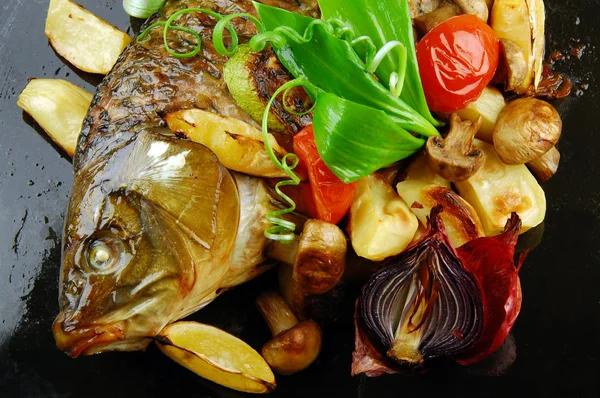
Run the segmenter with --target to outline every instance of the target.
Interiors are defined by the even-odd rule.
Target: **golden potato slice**
[[[411,243],[419,225],[417,219],[404,201],[394,190],[384,178],[376,174],[372,174],[359,180],[357,184],[357,189],[350,213],[350,220],[348,227],[352,245],[359,256],[374,261],[381,261],[388,257],[399,254]]]
[[[131,41],[130,37],[107,22],[101,19],[79,5],[69,0],[50,0],[45,29],[45,33],[54,49],[62,56],[79,69],[89,73],[107,74],[113,67],[122,51]]]
[[[454,184],[461,197],[471,204],[479,216],[486,236],[492,236],[500,234],[504,229],[506,223],[512,212],[516,212],[520,217],[523,224],[521,232],[522,233],[538,225],[544,220],[546,209],[546,201],[544,192],[534,177],[525,165],[506,165],[499,158],[493,146],[475,139],[474,145],[485,153],[485,164],[473,177],[465,181]]]
[[[476,137],[489,143],[493,143],[493,133],[495,125],[500,113],[506,104],[504,97],[500,91],[493,87],[489,86],[484,89],[477,100],[468,104],[466,108],[456,112],[463,120],[469,120],[475,123],[481,115],[482,122]]]
[[[35,79],[30,81],[18,98],[17,105],[33,117],[35,121],[39,124],[50,137],[55,142],[69,155],[73,156],[82,124],[92,100],[93,95],[67,81],[58,79]]]
[[[270,158],[264,145],[263,138],[261,131],[242,121],[232,118],[197,109],[192,109],[170,113],[164,118],[169,127],[174,133],[183,135],[192,141],[205,145],[215,153],[221,163],[228,169],[256,176],[268,178],[277,177],[285,177],[286,173],[275,165]],[[280,158],[286,154],[285,150],[280,147],[273,136],[269,134],[269,141],[276,155]]]
[[[275,376],[262,356],[251,347],[241,340],[220,329],[207,325],[194,322],[177,322],[166,327],[157,337],[157,344],[160,350],[171,359],[202,377],[221,385],[236,390],[251,393],[269,393],[276,387]]]

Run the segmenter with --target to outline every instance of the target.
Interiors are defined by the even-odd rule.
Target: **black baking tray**
[[[336,315],[341,321],[325,329],[324,351],[314,366],[299,375],[279,378],[275,397],[369,397],[468,396],[587,397],[600,396],[600,106],[598,83],[600,72],[597,44],[600,38],[600,3],[596,0],[547,0],[547,53],[557,49],[568,57],[554,66],[571,77],[574,84],[573,96],[555,103],[565,123],[559,148],[563,156],[558,174],[544,185],[549,203],[542,244],[530,255],[521,273],[524,296],[522,312],[506,344],[493,358],[469,369],[442,360],[426,373],[414,376],[350,377],[350,367],[353,345],[352,296]],[[0,5],[0,253],[0,397],[156,397],[160,396],[235,397],[245,396],[205,381],[171,361],[151,345],[146,352],[111,353],[72,360],[56,348],[50,328],[58,309],[57,286],[63,218],[73,178],[70,161],[46,137],[34,121],[16,106],[17,97],[31,77],[63,78],[92,91],[101,77],[78,72],[51,49],[43,33],[48,0],[3,0]],[[212,324],[235,334],[257,348],[268,338],[268,331],[252,304],[259,290],[273,282],[273,275],[267,275],[225,294],[192,318]],[[140,22],[129,19],[118,0],[80,0],[84,6],[130,34]]]

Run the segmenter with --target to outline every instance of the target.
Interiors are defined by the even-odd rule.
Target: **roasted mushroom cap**
[[[274,337],[262,347],[261,354],[275,372],[286,375],[292,374],[307,368],[316,359],[320,352],[322,339],[322,333],[318,324],[312,320],[299,322],[281,295],[274,292],[262,293],[257,300],[257,307],[267,323]]]
[[[557,111],[551,105],[544,101],[532,98],[522,98],[511,102],[502,110],[495,126],[493,136],[494,145],[500,159],[505,163],[510,165],[527,163],[540,157],[553,148],[560,138],[562,127],[562,121]]]
[[[483,152],[473,146],[473,139],[479,129],[481,122],[481,116],[474,124],[470,121],[463,121],[457,114],[453,113],[450,119],[450,130],[445,139],[438,137],[430,137],[426,145],[426,157],[431,168],[444,178],[451,181],[462,181],[466,180],[476,173],[482,167],[484,160]]]

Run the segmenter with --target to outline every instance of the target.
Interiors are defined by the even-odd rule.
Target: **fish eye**
[[[123,251],[123,244],[121,240],[115,237],[100,237],[89,240],[85,254],[86,262],[93,271],[99,274],[108,274],[114,272],[120,264]]]

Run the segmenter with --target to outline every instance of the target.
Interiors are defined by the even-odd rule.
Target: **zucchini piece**
[[[232,96],[241,108],[251,116],[256,122],[261,123],[267,104],[277,89],[284,84],[294,79],[281,64],[273,51],[269,49],[258,53],[253,52],[248,44],[239,46],[237,51],[224,66],[224,79]],[[282,97],[273,102],[268,120],[268,129],[278,132],[294,134],[312,122],[309,115],[299,116],[291,114],[284,109]],[[297,112],[301,112],[311,106],[312,102],[302,88],[296,88],[291,91],[287,103]]]

